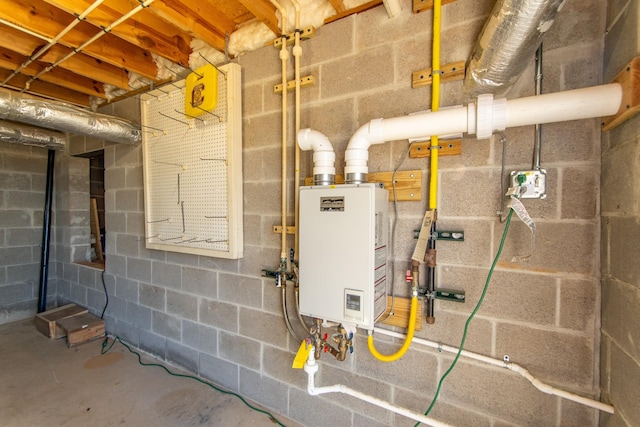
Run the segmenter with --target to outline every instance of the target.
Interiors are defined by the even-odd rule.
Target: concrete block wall
[[[640,353],[638,328],[640,308],[640,271],[636,258],[639,249],[638,238],[640,231],[639,179],[640,161],[640,117],[636,117],[613,130],[603,134],[601,185],[602,245],[601,249],[602,279],[602,332],[601,355],[601,383],[603,399],[616,406],[616,415],[601,417],[601,425],[612,426],[634,426],[640,424],[640,392],[637,385],[640,381]],[[637,2],[609,1],[607,26],[611,28],[606,38],[605,51],[605,80],[610,81],[634,57],[640,54],[640,40],[637,29],[640,24],[640,7]]]
[[[280,295],[272,280],[261,278],[261,269],[278,266],[280,237],[270,230],[280,222],[280,96],[273,94],[273,85],[280,82],[280,63],[277,50],[267,47],[237,58],[243,68],[244,160],[244,259],[228,260],[150,250],[145,247],[141,147],[118,145],[105,147],[107,260],[104,282],[110,296],[106,317],[108,331],[156,356],[183,367],[307,425],[365,426],[412,425],[412,421],[343,396],[310,397],[306,392],[306,374],[290,368],[297,344],[286,332],[280,310]],[[548,170],[548,198],[525,203],[537,224],[535,251],[527,263],[511,261],[514,256],[531,253],[531,237],[528,229],[515,219],[483,306],[472,323],[465,348],[501,359],[506,353],[544,382],[591,397],[599,398],[599,200],[600,131],[596,119],[544,126],[543,166]],[[382,6],[320,28],[317,37],[303,43],[302,75],[315,75],[318,85],[303,90],[301,124],[326,133],[336,148],[338,173],[343,173],[344,148],[355,129],[373,118],[399,116],[430,107],[430,88],[411,89],[411,71],[431,66],[431,14],[412,15],[407,5],[401,16],[389,20]],[[425,326],[418,336],[458,346],[465,322],[480,294],[504,227],[498,220],[502,145],[498,137],[483,141],[464,138],[462,156],[441,158],[439,206],[439,229],[464,229],[465,243],[441,242],[438,246],[438,286],[465,289],[469,300],[465,305],[437,302],[435,326]],[[462,360],[445,383],[432,416],[455,425],[480,426],[538,425],[586,426],[598,424],[598,412],[540,392],[512,372]],[[366,336],[357,335],[355,353],[342,363],[322,357],[318,385],[341,383],[420,412],[428,407],[438,381],[453,357],[415,345],[398,363],[384,364],[373,359],[366,348]],[[568,1],[545,42],[545,92],[551,92],[601,83],[605,8],[601,1]],[[490,1],[461,0],[444,6],[442,63],[467,59],[494,2]],[[408,293],[401,277],[414,246],[412,229],[418,227],[427,206],[428,160],[408,159],[402,168],[424,170],[423,201],[400,203],[395,265],[398,296]],[[58,294],[61,301],[76,300],[100,314],[104,304],[101,275],[97,270],[62,262],[66,282]],[[529,169],[533,143],[533,128],[508,129],[505,170]],[[396,140],[370,149],[370,171],[389,171],[397,166],[409,144]],[[443,106],[461,103],[461,82],[443,85]],[[110,107],[116,114],[136,120],[140,111],[133,98]],[[533,62],[519,84],[519,95],[533,94]],[[377,335],[377,347],[383,352],[394,352],[400,343]],[[311,153],[303,153],[302,177],[311,174]],[[290,155],[293,151],[293,125],[288,128]]]
[[[2,142],[0,146],[0,324],[34,315],[37,307],[40,271],[41,249],[47,166],[47,149]],[[54,299],[56,292],[56,266],[50,265],[48,293]],[[55,252],[51,252],[50,259],[55,261]]]

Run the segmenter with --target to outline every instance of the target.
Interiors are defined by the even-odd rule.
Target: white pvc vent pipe
[[[313,169],[314,183],[324,185],[334,184],[335,180],[335,153],[331,143],[325,135],[317,131],[308,128],[299,130],[297,138],[300,149],[304,151],[313,150],[313,157],[314,167]]]
[[[345,153],[345,180],[350,183],[365,181],[368,170],[368,149],[370,145],[383,143],[387,141],[415,138],[425,138],[430,136],[464,132],[476,135],[478,139],[490,138],[494,131],[501,131],[509,127],[559,122],[614,115],[619,109],[622,99],[622,88],[618,83],[604,85],[510,100],[502,99],[495,99],[489,94],[480,95],[475,103],[438,111],[386,119],[375,119],[359,128],[352,137]]]

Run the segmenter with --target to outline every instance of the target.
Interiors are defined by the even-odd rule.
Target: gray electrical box
[[[300,192],[299,246],[300,310],[302,314],[325,320],[354,325],[369,330],[373,329],[375,321],[386,309],[388,230],[388,192],[377,183],[301,187]]]

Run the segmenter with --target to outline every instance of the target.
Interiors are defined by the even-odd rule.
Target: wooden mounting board
[[[434,4],[434,0],[413,0],[413,12],[415,13],[419,13],[424,11],[433,9]],[[440,5],[444,5],[453,2],[457,0],[442,0]]]
[[[453,81],[461,80],[464,78],[465,70],[465,61],[460,61],[441,65],[441,75],[440,82],[443,83]],[[432,75],[432,68],[428,68],[426,69],[418,70],[412,73],[412,87],[415,88],[432,84],[433,80]]]
[[[393,326],[408,328],[408,323],[410,310],[411,298],[395,297],[394,305],[393,309],[394,315],[380,323]],[[422,328],[422,304],[419,300],[417,311],[415,326],[415,330],[420,331]],[[392,296],[387,296],[387,309],[380,319],[384,319],[388,314],[391,308],[392,300]]]
[[[396,193],[399,201],[422,201],[422,170],[408,170],[406,171],[398,171],[395,178],[396,182]],[[394,201],[392,183],[393,171],[383,172],[369,173],[367,176],[367,182],[375,182],[382,183],[385,189],[389,190],[389,201]],[[344,177],[337,174],[335,180],[336,184],[344,184]],[[305,180],[305,186],[313,186],[313,177],[307,177]]]
[[[608,131],[616,127],[640,112],[640,56],[634,58],[615,78],[611,83],[619,83],[622,85],[623,93],[621,105],[619,110],[615,115],[603,118],[602,123],[602,130]]]
[[[460,155],[462,152],[462,139],[453,139],[451,140],[439,140],[439,156],[445,156]],[[411,158],[417,158],[430,157],[431,145],[430,141],[426,141],[424,142],[414,142],[412,145],[409,156]]]

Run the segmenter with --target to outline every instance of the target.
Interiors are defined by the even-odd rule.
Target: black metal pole
[[[42,247],[39,294],[38,303],[38,313],[46,311],[47,299],[47,292],[48,270],[51,227],[53,186],[55,159],[55,151],[50,149],[48,152],[47,174],[46,185],[43,228]]]

